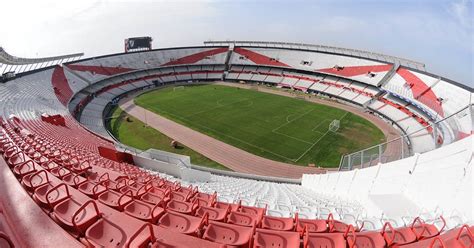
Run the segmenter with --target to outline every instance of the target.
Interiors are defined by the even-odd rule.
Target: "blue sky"
[[[123,51],[123,39],[127,37],[149,35],[155,39],[154,46],[159,47],[190,45],[200,45],[205,40],[254,40],[298,42],[329,45],[373,51],[420,61],[427,65],[427,70],[474,87],[474,72],[473,7],[472,0],[404,0],[400,1],[390,0],[352,1],[347,0],[283,1],[211,1],[100,1],[85,0],[81,1],[12,1],[2,4],[2,10],[9,9],[6,13],[2,11],[3,20],[16,20],[7,23],[8,28],[3,28],[0,34],[0,45],[13,54],[27,57],[44,56],[75,52],[85,52],[86,56],[90,56]]]

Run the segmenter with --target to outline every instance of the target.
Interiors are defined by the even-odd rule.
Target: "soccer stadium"
[[[154,46],[154,36],[135,36],[123,40],[124,50],[92,56],[76,53],[31,57],[16,56],[6,46],[0,49],[0,247],[334,247],[380,248],[388,247],[474,247],[473,177],[473,88],[432,71],[422,62],[372,51],[298,42],[231,40],[207,40],[201,43],[171,46]]]

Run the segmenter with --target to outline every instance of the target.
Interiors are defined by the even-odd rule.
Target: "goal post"
[[[340,120],[339,120],[336,119],[332,121],[329,125],[329,131],[333,132],[337,132],[340,127]]]
[[[173,87],[173,91],[184,90],[185,88],[185,86],[175,86],[177,87]]]

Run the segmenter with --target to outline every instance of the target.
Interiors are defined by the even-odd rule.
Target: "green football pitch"
[[[309,102],[299,99],[251,90],[219,85],[195,85],[183,87],[169,87],[142,94],[135,99],[135,103],[158,114],[234,146],[260,156],[278,161],[300,165],[306,165],[313,163],[322,167],[338,167],[341,155],[353,152],[383,142],[385,138],[382,132],[370,122],[349,112],[336,108]],[[337,132],[329,131],[329,125],[334,120],[340,120],[340,127]]]

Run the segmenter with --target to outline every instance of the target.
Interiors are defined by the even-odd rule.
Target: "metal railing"
[[[50,57],[36,58],[22,58],[10,55],[0,46],[0,76],[6,73],[15,74],[19,74],[39,69],[46,68],[52,66],[79,60],[84,54],[80,53]]]
[[[471,131],[474,112],[473,104],[469,104],[463,108],[447,117],[435,122],[424,128],[409,132],[395,139],[349,154],[342,156],[340,163],[339,170],[350,170],[358,168],[360,169],[376,165],[380,163],[386,163],[406,158],[414,155],[412,147],[412,139],[422,136],[430,135],[433,141],[433,144],[423,144],[424,148],[418,151],[418,153],[424,153],[459,140],[470,134],[470,130],[464,130],[467,132],[461,132],[462,128],[458,120],[463,119],[464,123],[471,122]]]

